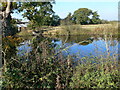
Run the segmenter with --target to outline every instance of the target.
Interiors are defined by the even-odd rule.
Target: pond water
[[[120,45],[120,41],[119,41],[117,36],[109,35],[100,35],[102,36],[98,35],[97,36],[93,35],[81,35],[79,36],[63,36],[51,37],[49,41],[52,44],[54,44],[54,49],[56,53],[60,51],[61,51],[64,56],[70,55],[72,56],[76,56],[80,58],[82,57],[94,55],[92,56],[104,56],[104,57],[108,55],[114,56],[113,55],[117,56],[118,54],[118,48]],[[25,55],[25,54],[30,52],[31,51],[32,51],[31,41],[33,40],[27,40],[23,42],[22,42],[20,46],[18,48],[17,46],[18,52],[17,54],[23,56],[21,55]],[[41,37],[36,37],[39,38],[38,40],[40,40]]]

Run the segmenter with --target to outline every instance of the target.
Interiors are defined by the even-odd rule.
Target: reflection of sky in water
[[[65,51],[63,51],[64,55],[67,55],[68,52],[70,55],[79,55],[81,57],[93,55],[96,56],[105,55],[106,57],[107,53],[106,50],[107,52],[106,47],[106,42],[104,40],[100,39],[99,40],[95,40],[91,43],[87,45],[81,45],[76,43],[70,44],[72,43],[66,43],[65,46],[72,46],[70,47]],[[117,41],[115,40],[113,41],[112,41],[114,45],[113,46],[109,44],[111,44],[111,41],[107,41],[108,47],[109,45],[110,55],[117,54],[118,54],[118,48]],[[59,47],[62,46],[62,41],[58,41],[56,42],[55,42]]]
[[[56,52],[60,52],[58,51],[61,50],[67,47],[70,47],[63,51],[63,54],[66,55],[70,54],[71,55],[76,55],[74,56],[78,55],[79,57],[90,56],[92,55],[97,56],[103,55],[105,56],[107,55],[106,48],[106,43],[103,39],[99,38],[99,40],[95,40],[91,43],[87,45],[82,45],[75,43],[71,42],[69,43],[65,43],[63,46],[62,40],[56,41],[52,40],[54,41],[51,42],[58,45],[55,47]],[[22,56],[26,55],[27,54],[31,51],[32,51],[32,47],[30,45],[30,41],[29,40],[22,43],[21,44],[18,48],[17,46],[18,51],[17,55]],[[108,47],[109,45],[110,55],[118,54],[118,47],[120,47],[120,43],[119,46],[117,43],[119,42],[116,40],[112,40],[114,41],[107,41]]]
[[[23,41],[25,42],[21,43],[19,47],[17,47],[18,50],[17,55],[21,56],[25,56],[23,55],[30,53],[28,52],[32,51],[32,47],[30,46],[30,42],[28,41]]]

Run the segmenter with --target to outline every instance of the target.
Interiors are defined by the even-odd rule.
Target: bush
[[[27,51],[26,54],[24,56],[20,57],[19,55],[13,56],[9,53],[11,57],[7,58],[4,58],[7,60],[6,64],[5,71],[3,74],[4,79],[2,85],[3,87],[8,88],[24,88],[22,87],[27,88],[63,88],[68,87],[70,79],[72,75],[72,68],[69,62],[69,66],[68,63],[69,58],[71,61],[71,57],[67,57],[65,58],[62,56],[61,55],[58,59],[58,55],[54,55],[54,51],[53,46],[55,46],[51,43],[50,39],[42,39],[42,37],[40,38],[35,38],[32,42],[31,47],[32,45],[32,50],[28,55]],[[39,39],[41,40],[36,40]]]
[[[108,59],[104,59],[104,62],[94,63],[91,61],[87,59],[85,63],[84,64],[82,63],[77,66],[76,65],[76,69],[72,78],[72,82],[70,83],[70,87],[75,88],[120,88],[120,80],[119,82],[120,77],[120,73],[118,71],[118,66],[117,68],[116,63],[111,62],[110,63]],[[108,60],[106,63],[105,60]]]

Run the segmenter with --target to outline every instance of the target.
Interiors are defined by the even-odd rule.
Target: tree
[[[90,23],[93,24],[97,24],[101,23],[101,19],[100,21],[99,16],[97,12],[96,11],[92,13],[92,18]]]
[[[15,34],[17,30],[16,31],[14,27],[11,23],[11,18],[12,20],[11,15],[11,14],[13,11],[14,10],[17,8],[17,3],[13,2],[15,3],[11,2],[9,1],[11,0],[7,0],[7,2],[1,2],[0,5],[0,18],[2,25],[1,30],[2,28],[3,34],[3,36],[14,35]]]
[[[49,25],[49,24],[51,21],[51,17],[54,13],[54,11],[52,9],[53,5],[52,7],[52,3],[54,3],[54,0],[52,0],[48,2],[27,2],[21,3],[21,7],[19,8],[18,9],[19,12],[24,12],[23,17],[26,17],[29,21],[30,19],[30,21],[33,26],[33,28],[37,27],[41,28],[42,25]]]
[[[72,15],[73,14],[69,13],[66,18],[62,19],[61,21],[61,25],[69,25],[73,24]]]
[[[72,23],[72,14],[70,12],[65,19],[64,19],[67,25],[73,24]]]
[[[99,16],[96,10],[94,13],[93,11],[87,8],[81,8],[77,10],[76,10],[73,15],[71,21],[72,19],[72,23],[73,22],[76,24],[97,24],[101,23],[101,19],[100,21]],[[92,17],[92,18],[91,19],[91,17]]]
[[[56,26],[60,25],[60,20],[61,20],[59,16],[57,15],[53,15],[51,19],[52,19],[51,22],[51,26]]]
[[[74,20],[76,24],[87,24],[91,21],[90,20],[89,16],[92,15],[92,10],[85,8],[81,8],[77,10],[76,10],[73,15],[73,20]]]

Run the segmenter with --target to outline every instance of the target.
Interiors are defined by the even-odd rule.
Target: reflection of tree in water
[[[88,40],[84,41],[80,42],[82,43],[78,43],[81,45],[87,45],[93,42],[91,41],[86,41]]]
[[[105,44],[106,50],[108,52],[105,52],[109,55],[108,56],[112,53],[110,50],[110,46],[114,46],[118,45],[118,41],[117,38],[114,38],[113,40],[113,35],[109,35],[105,34],[104,37]],[[116,39],[116,43],[115,41]],[[116,50],[117,50],[117,49],[116,48]],[[118,53],[117,52],[117,54],[118,54]]]
[[[75,36],[74,34],[73,36],[60,36],[58,38],[60,38],[62,41],[66,41],[67,43],[74,42],[74,43],[77,43],[86,40],[92,36],[88,34],[88,35],[79,35],[79,36]],[[66,38],[68,39],[66,40]],[[67,37],[68,37],[68,38]]]
[[[96,41],[100,39],[99,38],[105,39],[103,38],[105,38],[104,35],[96,35],[84,34],[86,35],[73,36],[75,35],[71,36],[58,36],[58,39],[61,39],[63,42],[63,44],[65,40],[67,44],[68,43],[77,43],[81,42],[80,45],[87,45],[93,42],[93,38],[92,40],[91,37],[94,37],[94,41],[95,39]],[[117,35],[110,35],[106,37],[110,38],[106,41],[110,41],[110,45],[113,46],[117,45],[116,44],[116,40],[118,42],[119,41]],[[67,40],[66,41],[66,39],[67,39]]]
[[[71,44],[75,43],[79,43],[81,45],[87,45],[93,42],[94,38],[93,39],[92,35],[81,35],[77,36],[63,36],[59,38],[63,40],[62,41],[63,43],[71,43]],[[67,37],[68,37],[68,38],[67,39]],[[64,42],[64,41],[65,41],[66,42]]]

